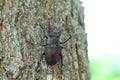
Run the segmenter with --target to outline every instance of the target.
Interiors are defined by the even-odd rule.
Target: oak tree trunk
[[[88,62],[87,41],[87,34],[85,33],[84,16],[83,11],[84,13],[84,8],[81,6],[82,2],[78,0],[0,0],[0,80],[90,80],[89,70],[88,66]],[[40,29],[41,26],[45,28],[47,31],[46,21],[49,17],[50,19],[52,28],[53,27],[58,27],[59,22],[59,18],[63,18],[63,24],[62,33],[60,39],[60,41],[64,41],[66,39],[70,36],[72,36],[72,37],[67,43],[63,44],[62,55],[63,56],[60,62],[52,66],[48,66],[45,61],[45,56],[41,57],[42,53],[44,53],[44,47],[38,46],[40,45],[35,45],[36,43],[40,42],[44,43],[46,41],[45,40]],[[61,66],[61,61],[63,61],[63,63]],[[36,72],[36,66],[38,70]],[[31,43],[35,43],[35,44],[31,44]]]

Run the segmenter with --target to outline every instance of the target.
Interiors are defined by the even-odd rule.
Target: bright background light
[[[120,54],[120,1],[118,0],[80,0],[83,1],[83,5],[85,8],[85,23],[86,31],[88,34],[88,48],[90,60],[92,58],[99,57],[102,53],[115,54],[115,55]]]
[[[83,1],[83,5],[85,8],[85,23],[86,31],[88,34],[88,45],[89,63],[90,61],[89,65],[91,74],[91,80],[120,80],[120,0],[80,0]]]

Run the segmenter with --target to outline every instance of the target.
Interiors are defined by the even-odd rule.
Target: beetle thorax
[[[48,37],[47,44],[50,45],[59,45],[59,38],[53,37]]]

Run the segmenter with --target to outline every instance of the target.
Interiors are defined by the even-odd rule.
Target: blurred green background
[[[91,79],[92,80],[120,80],[120,55],[110,54],[106,53],[108,54],[104,53],[100,56],[98,57],[100,58],[92,59],[91,59],[89,64],[90,64]]]

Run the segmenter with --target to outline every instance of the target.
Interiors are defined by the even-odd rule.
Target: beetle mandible
[[[60,59],[61,52],[62,50],[62,46],[59,44],[63,44],[67,42],[71,37],[71,36],[67,39],[65,41],[61,42],[59,40],[61,34],[62,28],[63,22],[62,24],[62,19],[60,19],[59,23],[59,27],[57,28],[52,28],[50,24],[50,20],[48,18],[47,23],[48,31],[47,35],[46,35],[44,30],[42,29],[44,37],[46,37],[46,44],[41,45],[39,46],[44,46],[45,50],[45,54],[44,52],[45,58],[47,65],[50,65],[51,66],[57,63]],[[41,57],[42,59],[42,56]]]

